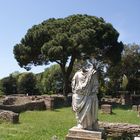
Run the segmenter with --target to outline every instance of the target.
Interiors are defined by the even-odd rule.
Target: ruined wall
[[[29,110],[45,110],[46,108],[44,101],[33,101],[28,103],[17,105],[0,105],[0,109],[5,110],[13,111],[14,112],[18,113]]]
[[[126,136],[124,135],[128,136],[132,136],[132,137],[140,135],[140,125],[137,125],[125,123],[113,123],[103,122],[99,122],[99,126],[102,128],[104,128],[106,133],[108,137],[113,137]]]

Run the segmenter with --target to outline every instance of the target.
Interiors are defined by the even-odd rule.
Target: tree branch
[[[62,64],[57,60],[55,62],[59,64],[60,65]]]
[[[72,71],[75,60],[75,56],[74,53],[71,57],[71,60],[67,69],[67,76],[69,77]]]

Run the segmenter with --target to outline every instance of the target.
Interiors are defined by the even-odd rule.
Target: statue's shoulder
[[[74,74],[77,75],[79,74],[83,71],[81,69],[79,70]]]
[[[77,78],[79,74],[80,76],[81,70],[78,70],[74,75],[73,79],[74,78],[75,80],[76,76]]]

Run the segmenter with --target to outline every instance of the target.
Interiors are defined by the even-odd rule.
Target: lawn
[[[20,114],[20,122],[19,124],[1,123],[0,126],[0,140],[51,140],[52,137],[56,135],[59,139],[60,140],[64,140],[67,133],[69,129],[70,128],[76,124],[74,113],[72,112],[70,107],[66,108],[57,109],[53,111],[28,111]],[[113,114],[111,115],[104,115],[99,112],[99,119],[100,121],[117,122],[123,122],[136,124],[140,124],[140,118],[137,117],[137,113],[129,110],[117,108],[116,108],[114,109],[113,110]]]

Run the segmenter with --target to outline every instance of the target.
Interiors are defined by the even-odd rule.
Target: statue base
[[[66,136],[66,140],[103,140],[103,132],[99,130],[100,131],[92,131],[88,130],[80,129],[76,127],[72,127],[74,128],[69,129],[68,135]]]

